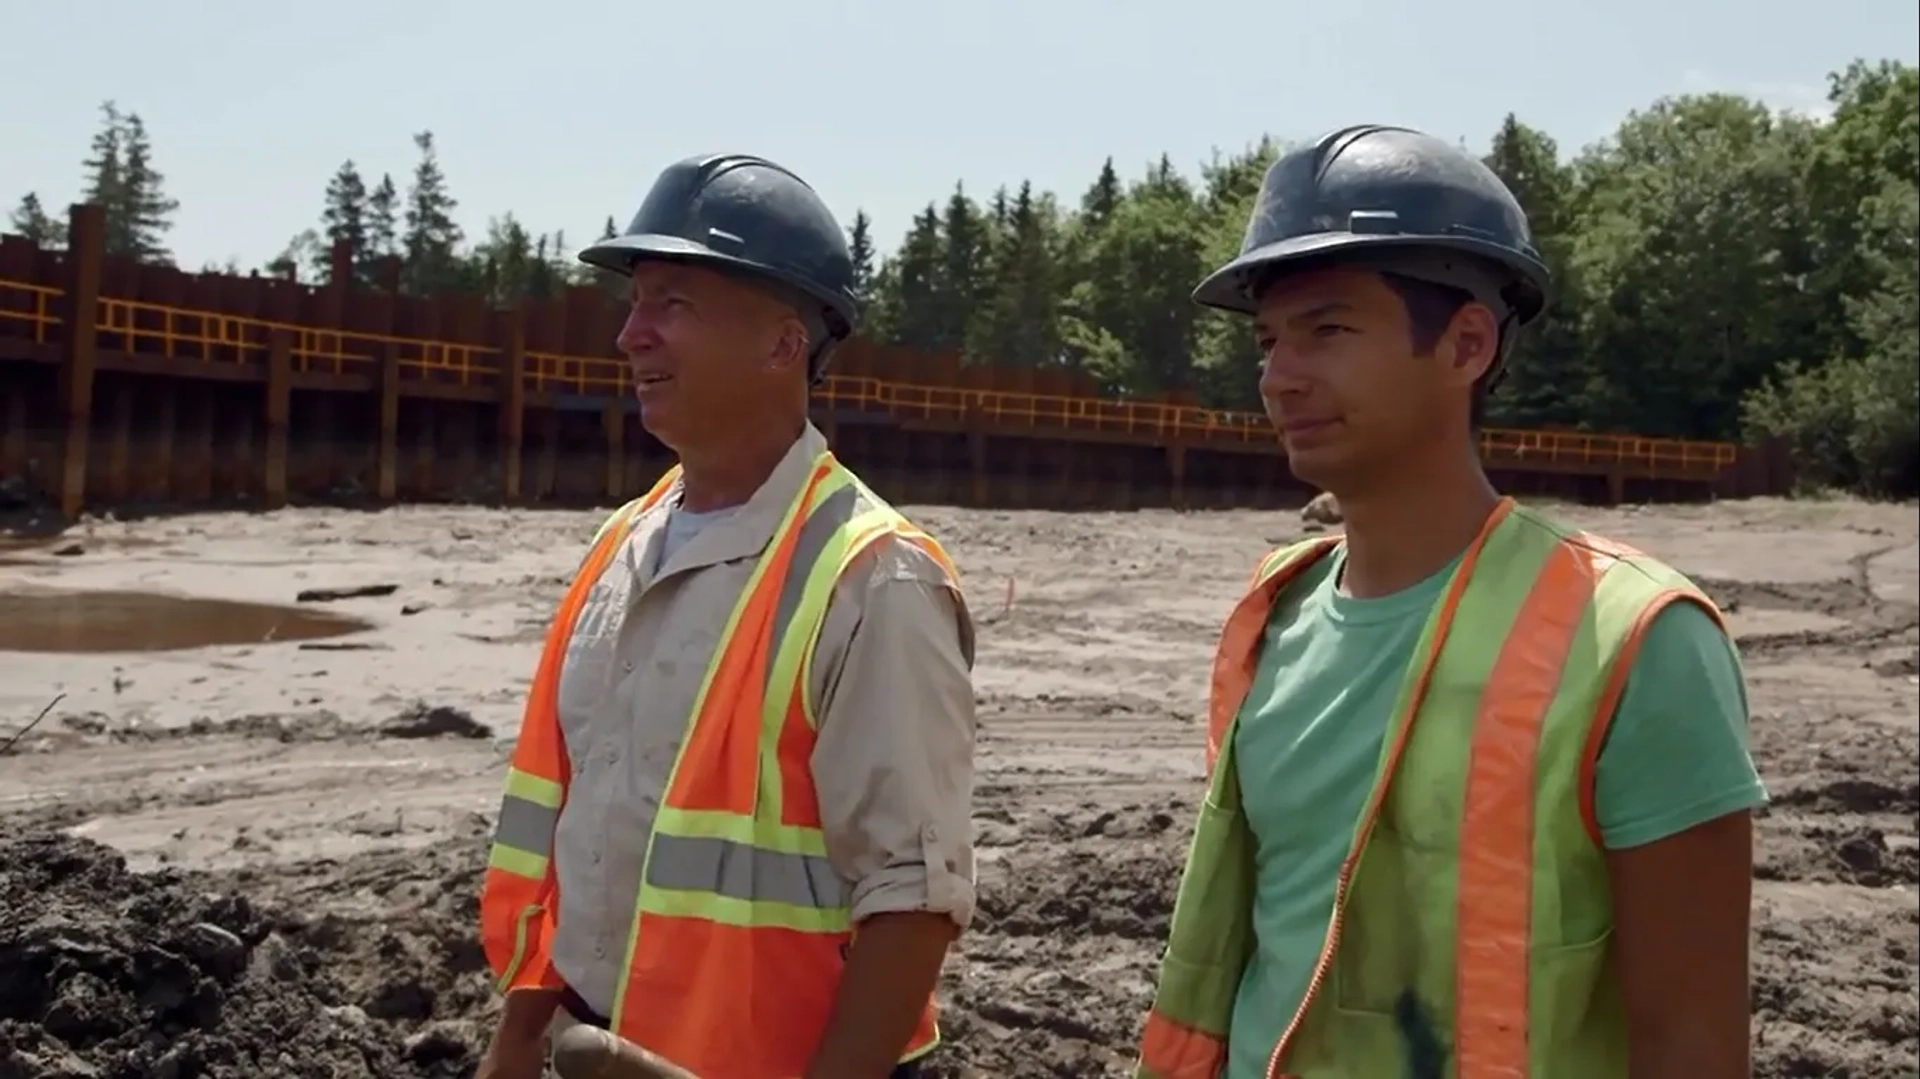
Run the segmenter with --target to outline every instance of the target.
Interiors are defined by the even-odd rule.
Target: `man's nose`
[[[655,320],[648,310],[640,305],[632,305],[616,338],[615,346],[622,353],[628,355],[649,350],[660,342],[659,333]]]
[[[1304,368],[1296,352],[1281,345],[1275,345],[1267,350],[1262,359],[1259,382],[1259,391],[1262,397],[1271,398],[1300,393],[1309,388],[1310,380],[1305,377]]]

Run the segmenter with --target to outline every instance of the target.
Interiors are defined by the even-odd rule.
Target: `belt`
[[[576,991],[569,986],[562,986],[559,995],[559,1004],[576,1022],[601,1029],[611,1029],[610,1019],[593,1010]]]

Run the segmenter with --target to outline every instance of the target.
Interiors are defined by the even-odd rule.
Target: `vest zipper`
[[[1353,846],[1337,875],[1334,902],[1327,933],[1306,990],[1295,1012],[1277,1040],[1268,1061],[1264,1079],[1297,1079],[1279,1071],[1280,1061],[1322,988],[1332,966],[1344,925],[1345,906],[1352,878],[1382,810],[1424,696],[1425,680],[1438,653],[1436,648],[1422,677],[1421,689],[1407,705],[1407,710],[1398,726],[1383,775],[1367,806],[1358,828]]]
[[[1278,1039],[1270,1055],[1265,1073],[1266,1079],[1294,1079],[1278,1072],[1279,1063],[1286,1049],[1300,1027],[1309,1008],[1317,997],[1330,970],[1343,926],[1346,894],[1358,857],[1350,857],[1342,866],[1336,878],[1336,893],[1327,936],[1300,1004]]]

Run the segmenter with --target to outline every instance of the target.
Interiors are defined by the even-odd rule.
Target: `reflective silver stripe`
[[[851,900],[848,886],[824,857],[767,851],[725,839],[677,836],[656,832],[647,864],[647,883],[655,888],[712,893],[737,900],[775,902],[827,910],[846,908]]]
[[[554,831],[560,814],[559,810],[543,806],[529,800],[510,795],[504,798],[494,834],[493,842],[518,850],[550,858],[552,852]]]
[[[811,627],[793,627],[791,623],[815,564],[836,533],[863,510],[858,485],[848,484],[827,497],[806,519],[795,542],[792,561],[782,583],[775,610],[773,634],[768,646],[768,656],[777,656],[788,632],[798,629],[810,632]],[[765,664],[767,683],[764,688],[771,694],[775,663]]]

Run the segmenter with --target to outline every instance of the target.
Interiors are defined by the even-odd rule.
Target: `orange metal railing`
[[[406,376],[443,383],[489,385],[496,379],[501,357],[496,348],[410,337],[341,331],[104,296],[99,302],[98,331],[116,337],[124,350],[246,366],[263,365],[275,332],[287,334],[294,371],[339,374],[375,372],[389,352]],[[1039,430],[1101,432],[1150,438],[1270,444],[1276,439],[1264,414],[1154,402],[899,383],[861,376],[836,375],[817,388],[819,398],[845,407],[884,412],[903,419],[954,420],[976,417],[994,424]],[[1482,449],[1492,461],[1524,468],[1622,468],[1644,475],[1710,477],[1734,462],[1738,449],[1731,444],[1620,435],[1490,428],[1482,433]],[[531,390],[589,395],[628,391],[627,365],[616,359],[531,351],[526,354],[526,380]],[[57,339],[59,289],[0,279],[0,322],[26,326],[26,338],[43,345]]]
[[[53,328],[62,322],[55,311],[55,304],[62,291],[58,289],[20,282],[0,281],[0,320],[26,324],[29,330],[29,338],[36,344],[49,344],[54,338]]]

